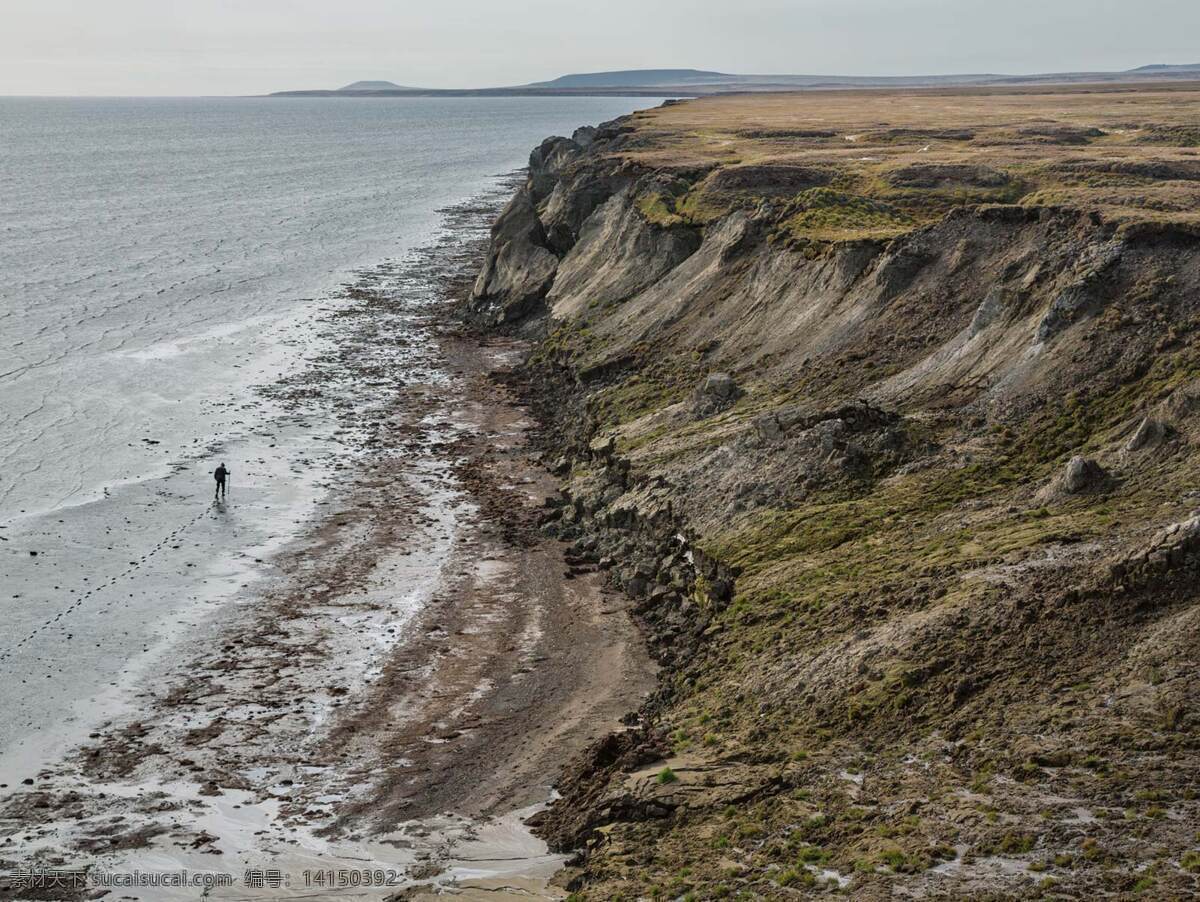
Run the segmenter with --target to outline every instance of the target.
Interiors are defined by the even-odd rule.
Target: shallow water
[[[645,98],[249,99],[0,99],[0,607],[0,782],[16,782],[131,700],[138,676],[254,580],[270,575],[270,554],[295,536],[352,452],[319,403],[297,413],[254,390],[311,364],[331,339],[312,324],[352,274],[421,246],[438,223],[438,209],[484,190],[498,175],[520,166],[539,139],[655,103]],[[211,471],[223,459],[233,472],[229,502],[213,505]]]

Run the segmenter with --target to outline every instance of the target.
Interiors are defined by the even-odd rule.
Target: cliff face
[[[649,113],[537,149],[527,181],[499,222],[467,316],[535,337],[524,372],[565,485],[544,526],[623,589],[664,670],[662,686],[625,733],[604,739],[569,770],[540,828],[558,848],[586,848],[571,886],[589,897],[818,893],[839,887],[864,900],[900,891],[957,897],[1028,898],[1042,893],[1151,891],[1169,899],[1194,891],[1199,867],[1195,675],[1200,656],[1195,510],[1200,476],[1200,243],[1192,216],[1128,215],[1149,192],[1178,198],[1191,182],[1168,176],[1100,204],[1065,203],[1028,167],[1061,167],[1057,152],[1078,139],[1072,123],[1039,125],[1056,140],[1018,166],[983,149],[964,161],[889,159],[887,171],[863,175],[831,150],[800,160],[720,159],[696,149],[703,140]],[[891,127],[879,141],[926,146],[929,130]],[[796,127],[791,140],[826,145],[828,132]],[[1099,163],[1082,153],[1070,165],[1119,167],[1107,148]],[[942,123],[942,142],[968,141]]]

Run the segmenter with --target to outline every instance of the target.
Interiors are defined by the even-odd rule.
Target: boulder
[[[592,440],[589,445],[589,450],[594,458],[605,459],[610,458],[615,451],[616,447],[616,440],[615,436],[611,434],[607,434],[598,437]]]
[[[1103,483],[1106,478],[1106,473],[1095,461],[1081,456],[1075,456],[1068,462],[1061,478],[1061,489],[1068,494],[1076,494]]]
[[[711,373],[695,389],[693,396],[693,414],[698,420],[731,408],[744,393],[732,377],[724,373]]]
[[[624,585],[625,592],[633,598],[640,598],[646,595],[648,587],[648,582],[644,577],[638,576],[634,576],[626,581]]]
[[[1146,417],[1141,422],[1138,427],[1125,445],[1124,450],[1131,453],[1159,444],[1166,436],[1168,428],[1162,421],[1151,417]]]
[[[768,412],[757,417],[754,421],[753,425],[760,440],[765,443],[769,443],[776,440],[781,436],[783,431],[781,423],[774,413]]]
[[[701,386],[701,390],[703,394],[717,397],[722,400],[735,400],[740,394],[735,381],[731,376],[721,373],[715,373],[707,376]]]
[[[1060,500],[1066,497],[1090,491],[1094,491],[1105,487],[1109,480],[1108,474],[1100,465],[1093,460],[1078,455],[1071,458],[1062,470],[1037,492],[1036,499],[1039,504],[1050,503]]]

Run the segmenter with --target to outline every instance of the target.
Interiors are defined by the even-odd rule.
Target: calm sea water
[[[14,782],[77,741],[93,722],[136,701],[136,682],[185,639],[199,616],[216,616],[268,567],[270,554],[298,533],[341,465],[332,416],[279,416],[253,389],[304,366],[319,332],[311,326],[345,282],[427,242],[441,221],[438,210],[494,186],[496,176],[519,168],[540,139],[657,103],[647,98],[345,99],[0,99],[0,660],[0,782]],[[221,459],[233,466],[233,501],[213,506],[211,471]]]
[[[643,98],[349,99],[0,99],[0,522],[89,500],[108,487],[156,473],[174,449],[214,437],[202,401],[236,396],[254,374],[244,364],[260,355],[261,327],[294,315],[354,269],[400,253],[422,240],[436,221],[436,209],[482,189],[493,175],[522,166],[532,146],[548,134],[563,133],[654,103]]]

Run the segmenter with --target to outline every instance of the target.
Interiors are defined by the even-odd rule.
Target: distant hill
[[[338,93],[370,92],[387,91],[405,91],[420,90],[414,88],[402,86],[386,80],[364,80],[355,82],[338,89]]]
[[[1142,66],[1128,71],[1135,73],[1176,72],[1200,72],[1200,63],[1194,64],[1181,64],[1177,65],[1167,64],[1154,64]]]
[[[1084,72],[1013,75],[986,73],[967,73],[947,75],[882,76],[790,74],[735,74],[693,69],[652,69],[570,74],[550,81],[532,83],[526,87],[541,89],[613,89],[625,87],[689,89],[698,93],[706,93],[733,90],[785,90],[791,88],[942,86],[1032,83],[1075,83],[1087,81],[1107,82],[1134,79],[1192,78],[1200,76],[1200,65],[1153,64],[1124,72]]]

